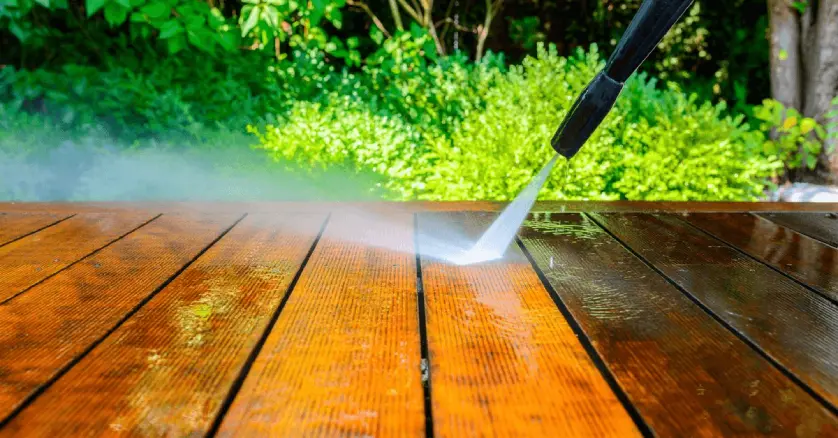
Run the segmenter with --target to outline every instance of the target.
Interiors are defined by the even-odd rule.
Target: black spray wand
[[[568,112],[551,140],[551,145],[557,153],[532,181],[502,213],[471,250],[461,258],[463,264],[489,260],[501,257],[513,240],[518,229],[528,214],[559,155],[569,160],[577,153],[611,110],[626,81],[648,57],[664,36],[692,4],[694,0],[644,0],[605,66],[585,88]]]

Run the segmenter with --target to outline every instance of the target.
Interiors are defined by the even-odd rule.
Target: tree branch
[[[363,2],[354,0],[347,0],[346,3],[348,5],[357,7],[365,11],[369,16],[372,20],[375,25],[387,38],[391,37],[390,33],[386,29],[383,24],[380,20],[373,12],[367,4]]]

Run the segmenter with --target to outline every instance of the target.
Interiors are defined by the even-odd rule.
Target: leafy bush
[[[527,58],[522,65],[504,70],[462,65],[450,68],[469,79],[447,82],[441,66],[420,66],[389,78],[392,102],[411,95],[408,105],[388,103],[393,110],[380,115],[375,97],[366,107],[356,100],[334,96],[319,104],[298,103],[288,117],[262,131],[254,127],[263,148],[275,157],[302,159],[314,167],[342,163],[359,170],[370,170],[386,177],[390,197],[397,199],[457,200],[464,199],[512,200],[554,153],[548,142],[573,100],[604,63],[595,47],[570,58],[559,57],[553,48],[546,50],[540,45],[537,58]],[[641,74],[629,82],[615,107],[581,152],[567,164],[560,164],[541,192],[542,197],[553,199],[741,200],[758,198],[768,184],[767,180],[783,167],[778,155],[764,149],[764,135],[736,118],[726,117],[724,105],[699,104],[695,96],[688,96],[676,89],[658,90],[654,82]],[[447,124],[427,124],[422,119],[438,108],[458,108],[447,115]],[[446,92],[433,95],[420,86],[423,74],[440,82],[433,90]]]
[[[774,130],[776,138],[766,140],[764,146],[768,152],[778,156],[785,164],[788,169],[795,169],[803,167],[814,169],[817,164],[817,160],[827,136],[827,130],[813,118],[805,117],[793,108],[785,108],[783,104],[773,99],[766,99],[761,106],[755,108],[754,113],[755,117],[762,122],[761,129],[766,132]]]

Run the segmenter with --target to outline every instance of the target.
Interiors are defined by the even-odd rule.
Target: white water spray
[[[471,249],[450,260],[459,265],[465,265],[494,260],[502,257],[514,239],[518,229],[525,219],[536,200],[539,192],[560,155],[556,154],[541,170],[525,189],[510,203]]]

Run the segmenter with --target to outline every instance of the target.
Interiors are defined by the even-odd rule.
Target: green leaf
[[[338,29],[342,29],[342,12],[338,9],[331,9],[329,12],[327,17],[332,24],[334,26]]]
[[[114,1],[112,1],[105,6],[104,13],[106,21],[113,27],[120,25],[126,21],[129,9],[121,4]]]
[[[799,11],[800,14],[805,14],[806,10],[808,6],[808,1],[804,0],[805,1],[796,1],[792,2],[792,7]]]
[[[88,18],[92,16],[97,12],[105,5],[105,0],[87,0],[85,5]]]
[[[349,37],[347,40],[347,45],[348,47],[353,49],[358,47],[359,45],[359,38],[357,37]]]
[[[329,0],[311,0],[312,8],[310,11],[309,17],[312,25],[317,25],[322,18],[326,11],[326,8],[328,5]]]
[[[46,8],[49,8],[50,6],[50,0],[35,0],[35,2]]]
[[[241,25],[242,31],[242,37],[247,36],[254,27],[258,24],[260,15],[260,8],[251,6],[247,5],[242,10],[241,20],[244,20]]]
[[[384,39],[384,35],[378,28],[373,26],[370,30],[369,34],[372,40],[378,45],[382,43]]]
[[[168,39],[167,46],[169,53],[175,54],[182,50],[187,45],[186,41],[186,37],[181,34]]]
[[[276,7],[267,5],[263,9],[263,13],[265,22],[273,29],[279,28],[279,12]]]
[[[168,39],[172,37],[183,33],[184,30],[181,24],[176,20],[170,20],[161,25],[159,39]]]
[[[222,48],[228,51],[234,51],[238,46],[240,41],[240,37],[237,33],[231,32],[225,32],[220,34],[216,34],[216,41],[220,44]]]
[[[118,3],[126,8],[129,8],[129,10],[132,6],[130,0],[109,0],[109,1]]]
[[[800,125],[801,133],[803,134],[807,134],[813,130],[817,125],[816,121],[810,118],[805,118],[801,120]]]
[[[788,56],[788,52],[784,49],[781,49],[778,54],[778,56],[779,60],[783,61],[787,60]]]
[[[130,16],[129,20],[133,23],[145,23],[146,21],[145,15],[139,12],[133,12]]]
[[[147,14],[150,18],[154,19],[167,18],[171,13],[171,9],[166,3],[159,1],[155,1],[148,4],[140,9],[142,13]]]

